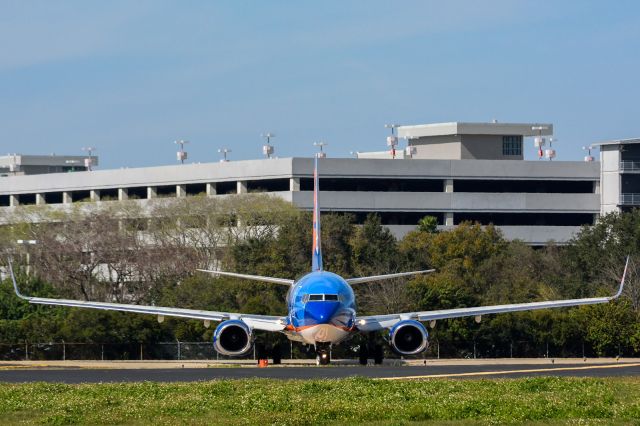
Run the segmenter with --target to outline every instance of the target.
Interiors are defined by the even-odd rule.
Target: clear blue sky
[[[580,146],[605,139],[640,137],[640,2],[634,1],[323,1],[55,1],[1,0],[0,5],[0,124],[3,152],[81,154],[80,146],[96,145],[104,168],[175,163],[175,139],[189,139],[190,162],[218,161],[218,147],[232,148],[231,159],[259,158],[262,132],[276,132],[276,156],[310,156],[314,140],[327,140],[329,156],[349,156],[349,151],[385,150],[386,123],[418,124],[443,121],[538,121],[555,123],[559,159],[574,160],[584,156]],[[525,148],[528,159],[535,154],[530,142]]]

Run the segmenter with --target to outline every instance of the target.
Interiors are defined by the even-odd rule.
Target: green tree
[[[437,217],[431,216],[426,216],[418,221],[418,225],[417,229],[419,232],[430,233],[438,233],[437,225],[438,227],[438,221]]]
[[[359,276],[373,275],[394,272],[398,265],[398,257],[397,244],[396,240],[387,227],[382,226],[380,215],[374,214],[368,214],[362,226],[358,227],[354,233],[351,243],[352,249],[352,261],[354,269],[354,273]]]

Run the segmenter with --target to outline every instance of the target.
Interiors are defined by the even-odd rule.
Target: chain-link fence
[[[246,355],[239,357],[231,357],[220,354],[215,350],[211,342],[183,342],[179,341],[148,343],[84,343],[59,341],[34,343],[28,342],[17,344],[0,344],[0,360],[225,360],[238,359],[255,360],[261,357],[273,357],[276,352],[283,359],[315,359],[314,347],[291,342],[257,343]],[[442,345],[435,338],[424,353],[414,357],[403,357],[417,359],[460,358],[528,358],[559,357],[595,357],[592,347],[584,344],[571,348],[521,341],[508,342],[501,345],[489,344],[479,340],[464,342],[459,345]],[[351,341],[332,347],[332,359],[357,359],[361,343]],[[394,353],[389,346],[385,344],[385,358],[397,359],[402,358]],[[622,347],[618,354],[627,355],[625,351]]]

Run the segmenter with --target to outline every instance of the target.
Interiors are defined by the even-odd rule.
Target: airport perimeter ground
[[[392,365],[364,367],[349,365],[337,365],[326,367],[287,365],[263,369],[240,364],[222,365],[211,362],[73,362],[0,362],[0,421],[0,424],[178,424],[415,424],[533,423],[552,424],[640,424],[640,359],[562,360],[464,360],[428,361],[427,365]]]

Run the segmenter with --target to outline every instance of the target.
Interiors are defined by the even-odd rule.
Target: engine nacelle
[[[223,355],[232,356],[241,356],[247,353],[251,350],[253,343],[253,336],[251,328],[241,320],[227,320],[218,325],[213,336],[213,342],[215,350]]]
[[[389,339],[390,344],[395,352],[401,355],[414,355],[422,352],[428,348],[428,333],[425,327],[420,322],[413,320],[403,320],[394,325],[390,330]]]

